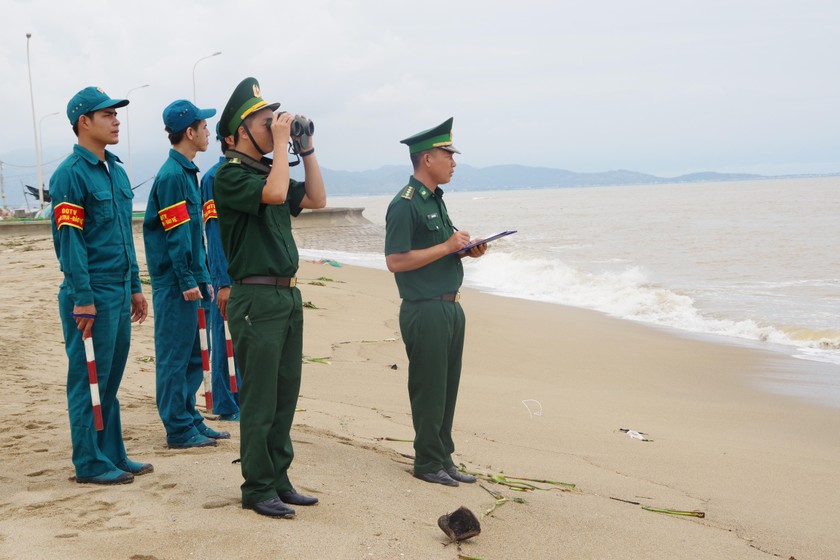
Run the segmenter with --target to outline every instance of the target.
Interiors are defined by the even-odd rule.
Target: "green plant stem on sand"
[[[705,518],[705,512],[699,511],[686,511],[676,510],[664,508],[656,508],[645,506],[641,506],[643,510],[654,512],[667,514],[672,515],[694,517],[701,518]]]
[[[482,484],[480,484],[480,487],[489,493],[495,500],[493,506],[484,512],[481,517],[483,518],[490,515],[494,512],[497,507],[502,505],[508,501],[508,499],[498,492],[490,489],[486,487]]]
[[[302,361],[304,363],[317,363],[325,365],[330,365],[329,357],[313,358],[307,356],[303,356]]]
[[[507,486],[516,491],[543,490],[548,490],[552,488],[544,488],[530,483],[534,482],[571,489],[575,488],[576,484],[548,480],[523,477],[508,476],[503,474],[488,475],[488,474],[468,470],[463,463],[457,468],[462,472],[469,474],[490,482]]]

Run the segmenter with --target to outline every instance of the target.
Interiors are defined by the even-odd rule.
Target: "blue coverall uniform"
[[[196,393],[203,382],[203,374],[197,312],[202,300],[186,301],[182,293],[197,286],[201,289],[204,300],[210,301],[205,285],[210,281],[203,239],[201,197],[197,179],[198,167],[175,149],[170,149],[169,157],[157,174],[149,196],[143,227],[147,263],[153,290],[156,367],[156,400],[159,413],[166,430],[167,444],[185,443],[206,429],[202,415],[195,409]]]
[[[72,458],[78,478],[96,477],[120,471],[115,465],[127,462],[122,435],[118,389],[125,369],[130,343],[132,294],[142,292],[131,227],[133,193],[127,176],[115,155],[105,150],[105,163],[93,153],[77,144],[51,177],[49,189],[52,197],[53,218],[52,231],[55,250],[64,276],[58,295],[60,314],[68,359],[67,395],[73,453]],[[92,331],[104,430],[96,432],[94,424],[87,364],[82,336],[73,317],[73,307],[94,304],[97,312]]]
[[[211,305],[208,312],[209,316],[208,324],[211,332],[211,355],[213,402],[213,413],[221,415],[232,415],[240,413],[238,393],[231,392],[224,325],[224,319],[216,305]],[[232,282],[228,272],[228,261],[223,250],[215,207],[214,192],[214,181],[216,172],[225,159],[221,156],[219,161],[204,174],[200,182],[202,197],[204,204],[204,223],[211,282],[217,295],[220,288],[232,286]],[[235,365],[237,388],[241,386],[241,378],[238,365]]]

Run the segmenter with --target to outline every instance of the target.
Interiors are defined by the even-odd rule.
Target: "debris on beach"
[[[517,503],[525,503],[525,499],[520,497],[514,498],[510,500],[499,492],[492,490],[481,484],[479,486],[490,494],[495,500],[494,505],[482,514],[482,518],[490,515],[494,512],[496,508],[510,501]]]
[[[495,474],[489,474],[471,471],[470,472],[462,462],[457,468],[461,472],[475,476],[480,479],[497,484],[506,486],[513,490],[523,492],[535,490],[552,490],[569,491],[577,486],[573,483],[569,483],[544,479],[506,475],[502,472]],[[539,486],[536,484],[548,484],[548,488]]]
[[[308,302],[303,302],[302,306],[305,308],[310,309],[319,309],[317,306],[310,301],[306,301]]]
[[[626,433],[630,437],[638,440],[644,442],[653,442],[654,440],[648,438],[648,434],[646,433],[626,428],[620,428],[619,431]]]
[[[701,518],[705,518],[705,512],[695,510],[691,511],[687,511],[671,509],[667,508],[657,508],[645,506],[641,506],[643,510],[660,513],[672,515],[694,517]]]
[[[395,363],[389,366],[391,370],[396,370],[398,369],[398,365]]]
[[[462,506],[451,513],[442,515],[438,520],[438,525],[441,529],[451,540],[451,542],[459,542],[470,538],[479,535],[481,531],[480,523],[477,517],[467,508]]]
[[[329,361],[330,357],[329,356],[325,357],[315,357],[315,358],[304,355],[302,358],[302,363],[317,363],[325,365],[329,365],[332,363]]]
[[[690,517],[705,518],[705,512],[697,510],[688,511],[665,508],[661,508],[646,506],[637,501],[629,500],[610,496],[610,499],[628,504],[641,506],[641,509],[648,511],[665,514]]]
[[[341,267],[344,266],[340,263],[336,261],[329,259],[321,259],[320,262],[322,264],[327,264],[334,267]]]

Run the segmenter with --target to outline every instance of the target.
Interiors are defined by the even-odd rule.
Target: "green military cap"
[[[279,107],[281,103],[267,103],[261,96],[260,87],[256,78],[250,77],[241,81],[235,89],[224,109],[220,118],[220,129],[225,135],[234,134],[247,116],[264,108],[268,108],[274,111]]]
[[[400,143],[408,145],[411,154],[428,150],[434,148],[439,148],[456,153],[461,153],[452,144],[452,126],[454,118],[450,118],[437,126],[421,132],[400,141]]]

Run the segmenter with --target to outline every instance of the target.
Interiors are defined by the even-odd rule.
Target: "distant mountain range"
[[[593,173],[581,173],[560,169],[514,165],[502,165],[480,168],[459,163],[448,190],[478,191],[483,190],[545,188],[674,183],[755,180],[791,177],[795,176],[769,176],[754,174],[734,173],[701,172],[671,177],[663,177],[627,170],[617,170]],[[394,193],[405,184],[411,174],[410,166],[387,165],[374,170],[352,172],[322,168],[324,179],[330,194],[343,195],[357,195]],[[825,175],[797,175],[794,177],[821,176]],[[302,171],[295,170],[293,177]]]

